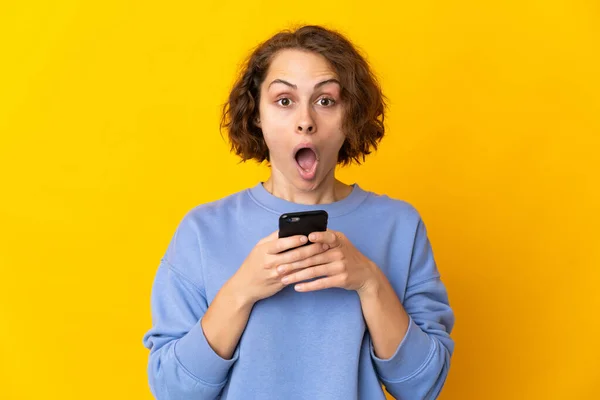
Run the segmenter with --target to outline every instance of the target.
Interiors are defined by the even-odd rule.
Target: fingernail
[[[283,273],[285,271],[285,267],[281,266],[280,265],[277,269],[277,270],[279,273]]]
[[[303,286],[300,284],[296,285],[295,286],[295,290],[299,291],[302,290]]]
[[[285,277],[283,278],[282,279],[282,283],[287,284],[288,280],[289,282],[289,277]]]
[[[323,244],[323,248],[324,250],[328,250],[329,249],[329,245],[327,244]]]
[[[316,240],[316,236],[315,234],[311,234],[309,237],[311,241],[312,241]]]
[[[302,243],[306,243],[308,239],[306,236],[302,236],[300,239],[300,240]]]

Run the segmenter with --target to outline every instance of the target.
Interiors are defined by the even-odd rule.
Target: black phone
[[[303,235],[308,236],[311,232],[323,231],[327,231],[328,216],[327,212],[323,210],[316,210],[314,211],[305,211],[282,214],[279,219],[279,238],[282,238],[297,235]],[[312,244],[309,240],[305,245]]]

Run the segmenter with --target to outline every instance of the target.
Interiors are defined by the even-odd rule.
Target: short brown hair
[[[269,159],[268,148],[264,140],[261,129],[255,124],[258,113],[260,97],[260,87],[264,80],[271,62],[277,52],[286,49],[299,49],[316,53],[325,57],[339,77],[341,88],[341,96],[345,109],[342,129],[346,137],[338,155],[338,162],[345,165],[355,161],[359,164],[378,144],[384,135],[385,98],[378,83],[367,62],[359,53],[349,40],[339,33],[319,26],[304,26],[294,31],[286,30],[278,33],[258,46],[248,58],[237,81],[231,90],[228,101],[223,107],[221,127],[227,129],[232,150],[244,160],[253,159],[259,162]]]

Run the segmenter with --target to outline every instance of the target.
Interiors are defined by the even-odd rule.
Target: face
[[[310,52],[289,49],[278,52],[273,59],[260,89],[259,120],[258,124],[262,130],[264,138],[268,147],[272,174],[276,174],[279,179],[303,191],[316,189],[325,181],[332,182],[339,151],[345,139],[342,129],[343,107],[340,96],[341,87],[336,74],[323,56]]]

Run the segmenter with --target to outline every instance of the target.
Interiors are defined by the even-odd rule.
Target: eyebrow
[[[315,89],[319,88],[327,84],[332,83],[336,83],[341,86],[340,82],[336,79],[335,78],[331,78],[318,83],[314,86]],[[268,89],[272,85],[276,83],[281,83],[286,85],[294,89],[297,89],[297,85],[295,85],[282,79],[275,79],[270,83]]]

